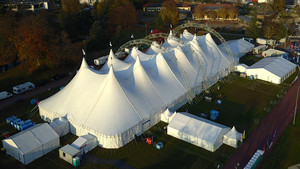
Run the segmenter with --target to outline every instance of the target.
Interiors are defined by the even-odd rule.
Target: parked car
[[[6,91],[2,91],[4,92],[0,92],[0,100],[2,100],[13,96],[13,94]]]

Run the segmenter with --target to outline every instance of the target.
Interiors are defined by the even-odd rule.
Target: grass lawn
[[[247,65],[248,66],[250,66],[262,59],[264,58],[262,57],[257,57],[254,55],[246,55],[242,57],[241,57],[239,61],[239,63],[243,63]]]
[[[300,163],[300,146],[299,142],[300,138],[300,117],[299,112],[296,113],[298,113],[296,117],[296,125],[292,125],[292,121],[289,125],[279,139],[267,157],[263,162],[260,168],[261,169],[285,169],[289,167]]]

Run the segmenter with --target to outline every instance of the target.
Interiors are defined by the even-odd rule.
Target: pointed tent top
[[[136,60],[134,65],[135,67],[142,66],[139,55],[137,55],[136,58]]]
[[[108,75],[110,77],[115,77],[115,75],[113,65],[110,65]]]
[[[112,48],[111,50],[110,48],[109,59],[114,59],[115,57],[114,52],[113,54]]]
[[[137,47],[134,46],[131,51],[131,55],[134,55],[132,54],[137,55],[138,54]]]
[[[82,62],[80,68],[80,69],[84,69],[89,68],[89,67],[84,57],[82,58]]]
[[[198,35],[194,34],[193,39],[193,41],[196,41],[197,40],[197,36]]]

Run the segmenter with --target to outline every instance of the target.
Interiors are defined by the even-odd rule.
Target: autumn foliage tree
[[[10,63],[16,59],[17,53],[13,42],[13,38],[11,38],[15,35],[16,31],[17,23],[16,19],[12,16],[8,14],[1,17],[0,18],[0,61],[0,65],[5,65]]]
[[[114,8],[110,16],[110,17],[109,21],[111,25],[118,25],[124,28],[137,24],[137,13],[135,7],[132,5],[134,4],[128,3],[130,4],[126,4],[114,7]]]
[[[201,18],[201,19],[205,17],[205,7],[203,6],[197,6],[195,9],[194,14],[197,18]]]
[[[179,12],[177,8],[176,3],[174,0],[165,0],[162,4],[162,9],[160,13],[161,17],[164,22],[164,23],[168,23],[174,25],[176,25],[178,23],[179,17]]]

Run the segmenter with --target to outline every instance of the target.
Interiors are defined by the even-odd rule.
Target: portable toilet
[[[158,149],[162,149],[163,147],[163,143],[162,142],[158,142],[156,145],[157,150]]]
[[[74,167],[79,167],[80,165],[80,158],[79,157],[75,157],[72,159],[72,163]]]

